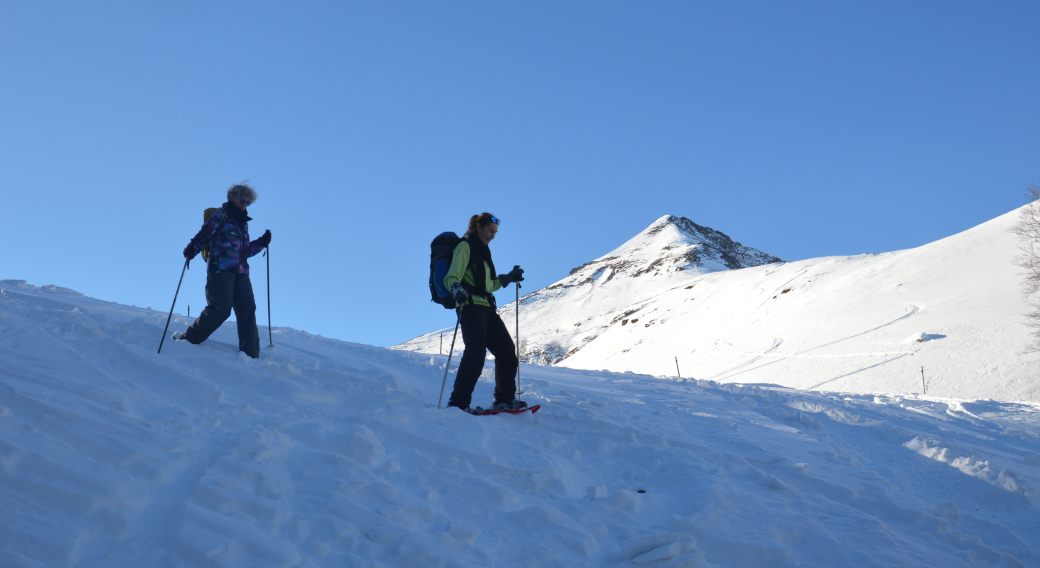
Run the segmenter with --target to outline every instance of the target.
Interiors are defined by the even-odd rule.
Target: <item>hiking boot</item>
[[[476,414],[478,411],[483,412],[483,410],[478,406],[476,410],[472,409],[468,406],[463,407],[450,402],[449,402],[446,408],[456,408],[464,412],[471,414]]]
[[[502,410],[513,411],[522,409],[527,408],[527,403],[521,400],[515,400],[505,402],[498,402],[494,403],[492,410]]]

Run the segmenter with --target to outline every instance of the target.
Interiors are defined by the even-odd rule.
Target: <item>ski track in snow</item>
[[[909,312],[902,316],[894,319],[888,322],[868,330],[858,333],[821,345],[801,351],[800,354],[805,353],[833,345],[872,333],[901,321],[906,320],[917,314],[921,308],[915,304],[909,304],[913,307]]]
[[[147,567],[692,566],[1040,566],[1040,404],[890,395],[812,393],[779,387],[661,379],[644,375],[526,366],[521,371],[527,402],[543,406],[537,415],[478,417],[435,407],[447,358],[338,342],[286,328],[274,329],[275,343],[257,362],[238,353],[233,322],[200,347],[167,340],[160,355],[155,353],[167,314],[90,299],[69,291],[3,283],[0,308],[0,566],[16,568],[140,566]],[[491,401],[493,362],[488,362],[473,402]],[[175,316],[170,331],[183,329],[189,320]]]
[[[909,355],[913,355],[914,351],[904,352],[847,353],[828,355],[806,355],[811,351],[817,350],[872,333],[901,321],[908,319],[920,311],[920,306],[912,304],[913,308],[905,315],[871,329],[821,345],[790,354],[776,354],[772,353],[783,343],[782,339],[775,340],[773,346],[763,353],[753,353],[731,352],[729,354],[751,356],[747,361],[734,367],[707,377],[706,380],[731,380],[742,373],[741,369],[748,371],[762,368],[785,359],[811,358],[836,359],[897,355],[896,357],[826,380],[810,387],[809,390],[815,390],[824,385],[843,378],[865,371],[876,368]],[[773,357],[779,359],[750,369],[745,369],[764,357]]]
[[[783,343],[783,338],[774,339],[773,345],[767,350],[761,353],[751,354],[751,358],[735,366],[710,376],[706,377],[706,380],[712,380],[719,378],[732,376],[741,373],[735,372],[752,365],[762,358],[768,356],[778,349]]]
[[[904,353],[897,356],[864,368],[856,370],[822,382],[810,387],[809,390],[815,390],[825,385],[844,378],[863,372],[880,367],[913,354],[914,353]]]

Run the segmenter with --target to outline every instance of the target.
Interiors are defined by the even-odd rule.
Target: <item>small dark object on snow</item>
[[[785,294],[791,291],[791,289],[786,289],[782,290],[781,294]]]
[[[637,493],[643,494],[646,493],[646,490],[639,489],[641,490],[637,490]]]

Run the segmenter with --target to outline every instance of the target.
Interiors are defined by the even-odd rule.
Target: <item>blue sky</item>
[[[260,193],[250,230],[273,232],[271,278],[273,323],[351,341],[388,346],[454,323],[453,314],[429,302],[426,280],[430,239],[444,230],[462,231],[470,214],[488,210],[504,220],[492,250],[499,267],[525,266],[528,291],[554,283],[572,268],[610,251],[664,214],[681,215],[787,260],[912,248],[970,228],[1024,204],[1023,191],[1040,173],[1040,2],[921,2],[188,2],[0,3],[0,277],[66,286],[103,299],[168,311],[182,263],[181,251],[201,225],[202,209],[221,204],[227,186],[248,178]],[[197,260],[186,277],[177,312],[204,307],[204,270]],[[259,320],[266,322],[264,258],[252,261]]]

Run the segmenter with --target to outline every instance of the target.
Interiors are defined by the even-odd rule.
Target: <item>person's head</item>
[[[254,189],[245,182],[231,186],[227,191],[227,199],[229,203],[242,210],[244,210],[251,204],[257,200],[257,195]]]
[[[496,236],[500,222],[498,218],[489,213],[485,212],[479,215],[473,215],[470,219],[467,231],[465,236],[475,235],[484,245],[488,245]]]

